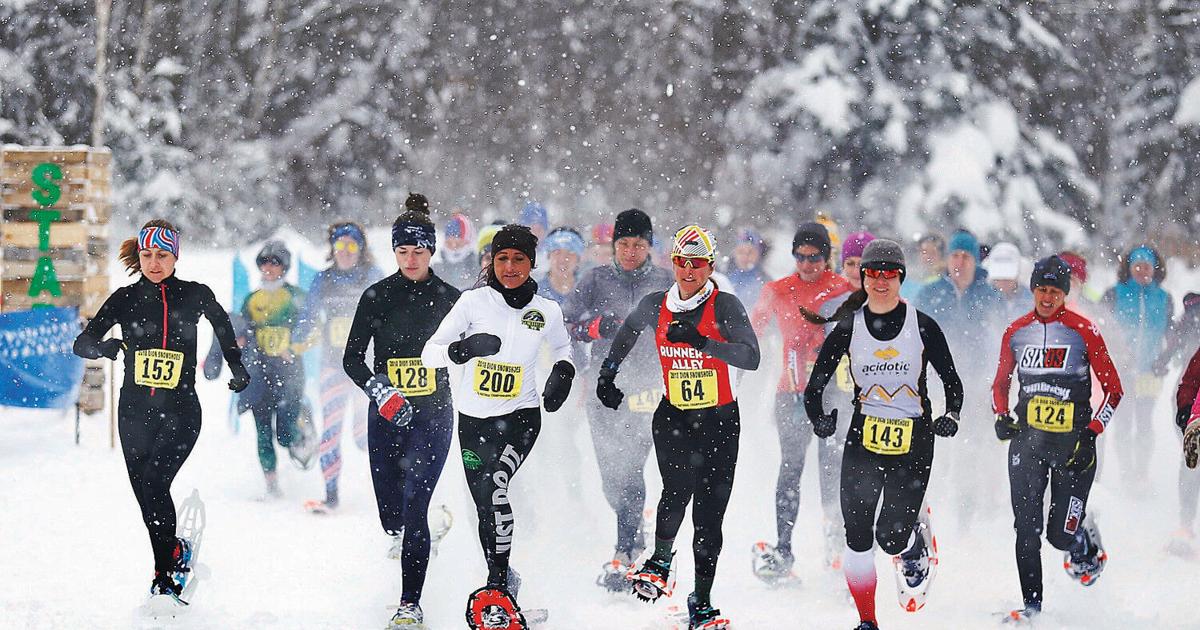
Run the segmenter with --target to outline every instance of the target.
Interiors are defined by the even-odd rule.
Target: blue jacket
[[[1173,305],[1169,294],[1156,281],[1144,287],[1132,279],[1113,286],[1105,297],[1105,301],[1111,304],[1115,318],[1127,341],[1134,360],[1134,366],[1139,373],[1148,373],[1152,371],[1161,351],[1172,316]]]
[[[977,267],[975,279],[960,296],[947,274],[921,288],[915,300],[917,308],[932,317],[943,330],[961,372],[969,373],[973,365],[991,369],[991,363],[998,351],[997,331],[1003,331],[1009,322],[1002,321],[1004,312],[1001,294],[987,282],[987,271]]]

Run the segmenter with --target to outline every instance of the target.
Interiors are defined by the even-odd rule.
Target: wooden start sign
[[[108,222],[111,215],[111,154],[108,150],[85,147],[27,147],[6,144],[0,151],[0,208],[3,213],[0,230],[0,310],[7,312],[50,306],[76,306],[84,317],[92,317],[107,295],[109,288],[108,265],[109,261]]]

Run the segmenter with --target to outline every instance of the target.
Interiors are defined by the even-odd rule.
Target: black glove
[[[1093,432],[1090,428],[1084,428],[1080,435],[1074,451],[1071,457],[1066,463],[1066,467],[1068,471],[1078,473],[1084,472],[1095,463],[1096,451],[1096,442],[1097,434]]]
[[[228,383],[228,388],[234,392],[241,392],[247,388],[250,382],[250,377],[244,366],[240,363],[229,365],[232,376]]]
[[[1016,436],[1020,430],[1017,420],[1008,412],[1003,414],[997,414],[995,419],[994,428],[997,438],[1002,441],[1010,440]]]
[[[465,364],[471,359],[477,357],[484,357],[494,355],[499,352],[501,345],[500,337],[487,333],[476,333],[462,340],[451,343],[448,349],[448,355],[451,361],[457,364]]]
[[[567,361],[561,360],[555,363],[545,385],[543,392],[543,404],[546,411],[552,413],[560,409],[569,395],[575,372],[574,366]]]
[[[813,431],[816,436],[822,439],[828,438],[836,432],[838,411],[837,409],[833,409],[829,414],[822,415],[812,420]]]
[[[125,347],[122,339],[116,338],[110,338],[101,341],[98,345],[101,356],[112,360],[116,360],[119,354]]]
[[[685,320],[673,320],[668,327],[666,334],[667,340],[672,343],[684,343],[698,350],[703,349],[707,343],[708,339],[700,333],[694,324]]]
[[[1186,430],[1191,414],[1190,407],[1179,407],[1177,411],[1175,418],[1176,423],[1181,432]]]
[[[624,396],[623,392],[615,386],[615,379],[619,365],[606,360],[602,365],[598,377],[596,393],[599,399],[604,406],[614,410],[619,409]]]
[[[959,426],[959,412],[950,411],[935,419],[932,425],[933,431],[936,435],[949,438],[953,437],[957,434]]]

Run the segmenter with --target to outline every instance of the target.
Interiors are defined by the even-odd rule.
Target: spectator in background
[[[492,242],[495,236],[504,225],[501,223],[493,223],[484,227],[480,230],[476,245],[476,251],[478,256],[477,263],[477,269],[481,270],[487,267],[491,260]],[[475,286],[476,282],[471,286]]]
[[[533,234],[537,237],[539,242],[545,237],[549,229],[549,220],[547,208],[534,200],[526,203],[520,212],[516,223],[529,227]]]
[[[579,265],[585,252],[585,244],[582,237],[573,227],[558,227],[551,231],[541,243],[541,250],[546,253],[549,263],[544,282],[540,284],[538,294],[554,301],[561,306],[575,289],[578,275]]]
[[[1104,294],[1101,303],[1111,311],[1123,344],[1122,351],[1114,354],[1124,359],[1118,361],[1118,367],[1127,382],[1132,382],[1132,405],[1123,405],[1121,410],[1132,409],[1112,424],[1122,437],[1111,441],[1117,450],[1123,478],[1127,480],[1135,493],[1143,494],[1149,491],[1148,469],[1154,441],[1152,416],[1155,399],[1162,389],[1162,379],[1155,374],[1157,361],[1164,348],[1173,313],[1172,297],[1161,285],[1166,275],[1166,263],[1154,248],[1143,244],[1133,248],[1119,260],[1117,284]]]
[[[762,269],[762,263],[767,249],[765,241],[754,229],[744,228],[738,232],[732,254],[732,263],[727,273],[733,291],[748,311],[752,310],[760,295],[763,285],[771,280]]]
[[[587,260],[584,267],[585,271],[593,267],[601,267],[613,264],[613,243],[614,225],[610,223],[599,223],[593,226],[591,234],[591,242],[588,249]]]
[[[1088,272],[1087,261],[1081,254],[1070,250],[1066,250],[1058,254],[1060,259],[1067,263],[1072,272],[1071,283],[1071,291],[1068,295],[1067,304],[1069,308],[1087,316],[1091,319],[1095,319],[1089,314],[1095,312],[1096,297],[1087,287]]]
[[[471,258],[471,254],[476,252],[474,230],[470,219],[461,212],[454,212],[443,227],[443,242],[436,252],[439,257],[433,266],[438,276],[455,288],[462,290],[470,289],[474,284],[479,272],[479,266],[476,260]]]
[[[1031,291],[1020,279],[1023,259],[1016,245],[1008,242],[999,242],[992,248],[990,254],[983,264],[988,273],[988,278],[992,286],[998,291],[1002,302],[1000,321],[1013,321],[1029,311],[1033,298]]]
[[[918,250],[917,263],[914,267],[908,280],[901,286],[901,296],[907,300],[915,299],[921,288],[939,279],[945,270],[946,241],[940,234],[928,233],[918,238],[916,242]]]

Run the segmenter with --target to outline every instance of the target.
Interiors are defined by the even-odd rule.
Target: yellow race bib
[[[715,369],[700,369],[696,370],[668,370],[669,401],[675,408],[686,410],[707,408],[716,406],[718,402],[718,393],[717,374]]]
[[[435,392],[437,387],[435,374],[434,370],[423,365],[419,358],[389,358],[387,362],[387,373],[390,381],[405,397],[413,397],[426,396]]]
[[[291,337],[290,339],[291,332],[289,328],[278,326],[269,326],[256,329],[255,334],[258,348],[266,355],[275,357],[282,356],[290,347]]]
[[[1072,431],[1074,415],[1074,403],[1059,400],[1055,398],[1046,396],[1035,396],[1027,403],[1026,414],[1026,422],[1029,426],[1039,430],[1054,433],[1066,433]]]
[[[342,348],[346,346],[352,323],[352,317],[336,317],[328,321],[328,344],[333,347]]]
[[[631,412],[644,414],[653,413],[656,411],[661,395],[660,391],[654,390],[646,390],[626,398],[628,410]]]
[[[900,455],[908,453],[911,449],[914,422],[912,418],[890,419],[866,416],[864,420],[863,433],[863,445],[868,451],[881,455]]]
[[[154,388],[175,389],[178,385],[184,357],[183,353],[164,349],[139,350],[135,354],[134,376],[136,384]]]
[[[521,365],[497,362],[480,359],[476,362],[474,378],[474,390],[480,397],[499,399],[515,399],[521,391],[523,378],[523,369]]]

